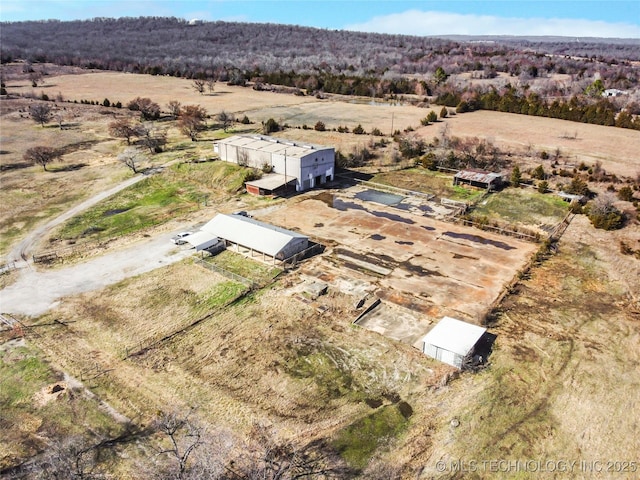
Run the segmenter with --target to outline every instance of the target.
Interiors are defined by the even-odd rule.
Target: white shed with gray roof
[[[473,353],[474,347],[486,331],[485,328],[456,319],[449,317],[443,317],[439,322],[423,339],[423,351],[426,355],[458,368],[462,368],[465,357]]]
[[[201,228],[201,230],[235,245],[237,250],[241,248],[248,249],[252,256],[256,252],[267,255],[275,260],[285,260],[307,249],[309,241],[307,236],[253,219],[240,215],[233,215],[219,214]]]

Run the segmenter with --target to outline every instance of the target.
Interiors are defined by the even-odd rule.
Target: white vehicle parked
[[[171,241],[177,245],[182,245],[188,242],[184,241],[184,237],[186,237],[193,234],[191,233],[193,232],[181,232],[171,238]]]

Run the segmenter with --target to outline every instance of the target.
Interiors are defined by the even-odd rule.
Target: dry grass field
[[[621,241],[640,251],[640,228],[634,219],[617,232],[596,231],[583,214],[575,217],[554,252],[533,265],[491,315],[490,333],[498,335],[488,369],[459,375],[452,368],[426,357],[413,346],[439,316],[448,314],[479,323],[496,297],[540,246],[421,215],[434,206],[413,204],[402,210],[361,199],[362,187],[314,192],[282,200],[257,199],[238,192],[242,174],[220,162],[190,163],[211,156],[211,140],[229,133],[214,128],[204,131],[200,142],[191,142],[169,121],[159,122],[170,139],[165,151],[148,159],[144,166],[166,166],[161,174],[86,212],[79,221],[102,222],[105,208],[135,200],[162,219],[112,244],[112,249],[189,224],[201,223],[220,211],[251,210],[257,218],[301,231],[328,248],[268,283],[274,272],[243,258],[241,274],[264,285],[253,291],[188,259],[95,290],[68,296],[38,318],[21,317],[27,328],[26,343],[3,343],[17,332],[0,332],[1,429],[13,433],[0,439],[0,467],[12,465],[43,447],[44,439],[74,435],[79,430],[116,435],[123,417],[147,427],[160,411],[193,409],[210,433],[246,439],[258,423],[274,428],[279,436],[305,446],[313,441],[357,470],[371,463],[397,466],[402,478],[540,478],[539,471],[492,470],[480,461],[577,461],[572,471],[549,473],[548,478],[638,478],[634,471],[585,473],[578,462],[637,462],[639,429],[640,259],[622,252]],[[0,99],[1,145],[0,253],[5,253],[35,227],[86,198],[132,176],[115,158],[126,146],[108,135],[108,122],[131,111],[61,102],[68,129],[36,125],[25,113],[31,100]],[[386,130],[418,127],[430,109],[406,106],[379,106],[333,98],[324,100],[218,85],[212,94],[199,95],[188,80],[104,72],[49,76],[35,91],[71,100],[122,101],[147,96],[164,107],[170,100],[203,105],[212,116],[223,111],[250,116],[252,130],[269,117],[296,127],[322,121],[330,128],[343,125]],[[536,165],[538,151],[562,149],[561,162],[601,162],[606,171],[635,178],[638,172],[638,132],[491,112],[459,114],[417,131],[429,140],[447,126],[449,135],[484,137],[526,156]],[[562,208],[546,212],[549,202],[533,212],[537,196],[508,188],[497,202],[521,204],[521,208],[500,210],[499,216],[547,227],[563,214]],[[105,460],[106,470],[119,478],[139,478],[139,463],[149,459],[153,439],[141,439]],[[369,143],[372,137],[295,128],[278,135],[344,149]],[[48,172],[23,163],[22,155],[29,146],[48,143],[67,152]],[[378,296],[387,307],[385,319],[364,329],[352,323],[362,310],[355,306],[364,298],[368,304]],[[397,175],[401,186],[443,194],[442,179],[421,180],[421,172],[406,170]],[[68,241],[77,233],[67,224],[42,241],[46,246]],[[24,92],[35,90],[19,77],[7,77],[7,90]],[[327,283],[328,293],[315,298],[306,291],[311,282]],[[233,253],[227,252],[217,260],[231,270],[238,267]],[[50,399],[54,382],[75,386]],[[0,280],[3,288],[21,273],[14,271]],[[405,416],[395,410],[404,401],[411,407]],[[392,172],[379,176],[377,180],[393,184]],[[209,204],[199,203],[206,192]]]
[[[448,135],[460,137],[476,137],[488,140],[508,150],[531,153],[534,166],[540,163],[539,154],[544,150],[552,157],[557,148],[561,153],[560,165],[564,163],[578,166],[582,161],[589,166],[599,162],[606,171],[621,176],[636,178],[640,171],[640,131],[579,123],[562,120],[488,111],[478,111],[452,116],[446,120],[447,131]],[[417,131],[427,139],[433,138],[434,125]]]
[[[639,440],[637,419],[640,415],[637,390],[640,385],[638,347],[640,340],[638,290],[639,264],[611,248],[607,233],[595,232],[584,217],[576,217],[560,243],[558,253],[532,272],[503,304],[494,331],[498,336],[491,369],[474,377],[466,377],[451,385],[452,404],[440,412],[441,425],[456,418],[460,426],[439,431],[432,458],[434,462],[442,459],[448,467],[440,478],[450,478],[453,464],[460,459],[467,468],[476,461],[476,478],[538,478],[546,461],[546,475],[561,462],[576,462],[571,468],[557,473],[558,478],[637,478],[637,471],[630,464],[638,461]],[[480,464],[495,460],[521,461],[520,467],[508,468]],[[528,460],[533,460],[528,473],[523,467]]]

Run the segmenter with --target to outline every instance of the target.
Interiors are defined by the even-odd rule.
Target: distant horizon
[[[186,20],[198,19],[207,22],[267,23],[335,30],[432,37],[455,36],[480,37],[539,37],[617,39],[640,39],[640,1],[616,0],[607,2],[566,0],[501,0],[456,0],[445,2],[408,0],[323,0],[182,0],[3,0],[0,4],[0,21],[9,22],[57,20],[62,21],[89,20],[97,18],[174,17]]]

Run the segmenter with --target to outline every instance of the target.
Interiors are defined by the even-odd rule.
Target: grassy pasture
[[[0,469],[13,465],[17,460],[32,456],[46,445],[45,437],[68,437],[76,435],[87,435],[88,430],[108,435],[119,431],[118,424],[108,414],[101,410],[96,399],[88,397],[77,385],[66,382],[63,374],[46,361],[44,353],[31,344],[17,343],[13,342],[0,344],[0,405],[2,405],[2,416],[0,420],[3,436],[0,446]],[[56,384],[61,390],[53,391]]]
[[[640,164],[638,154],[640,150],[640,131],[580,123],[563,120],[489,111],[478,111],[453,116],[445,120],[449,135],[457,137],[477,137],[488,140],[505,149],[526,152],[532,162],[528,166],[534,168],[541,163],[540,154],[545,150],[552,158],[557,148],[561,152],[560,169],[565,164],[577,166],[582,162],[590,166],[599,161],[605,170],[617,175],[635,178],[640,171]],[[427,139],[431,139],[434,134],[433,127],[424,127],[416,131]],[[545,169],[550,170],[551,159],[546,161]]]
[[[406,418],[401,413],[397,406],[390,405],[382,407],[365,417],[356,421],[338,433],[332,443],[346,461],[351,465],[357,468],[362,468],[366,467],[375,451],[380,448],[381,442],[389,446],[389,442],[406,429],[408,423]]]
[[[278,275],[282,271],[279,268],[261,263],[262,262],[248,260],[244,257],[227,250],[225,250],[213,256],[205,257],[205,261],[230,272],[253,281],[259,285],[266,284]]]
[[[173,165],[160,174],[155,174],[128,188],[65,223],[56,234],[60,239],[76,239],[82,237],[114,238],[152,227],[176,218],[183,217],[196,210],[206,201],[216,201],[218,197],[234,194],[242,186],[246,176],[251,170],[223,162]]]
[[[490,222],[495,221],[528,226],[552,227],[562,220],[569,210],[569,204],[553,194],[541,194],[531,189],[520,189],[508,188],[490,195],[476,206],[471,214],[471,219],[485,218]]]
[[[437,197],[469,202],[472,202],[484,194],[483,190],[453,185],[453,179],[452,175],[416,167],[395,172],[377,173],[371,180],[371,181],[411,190],[436,195]]]

